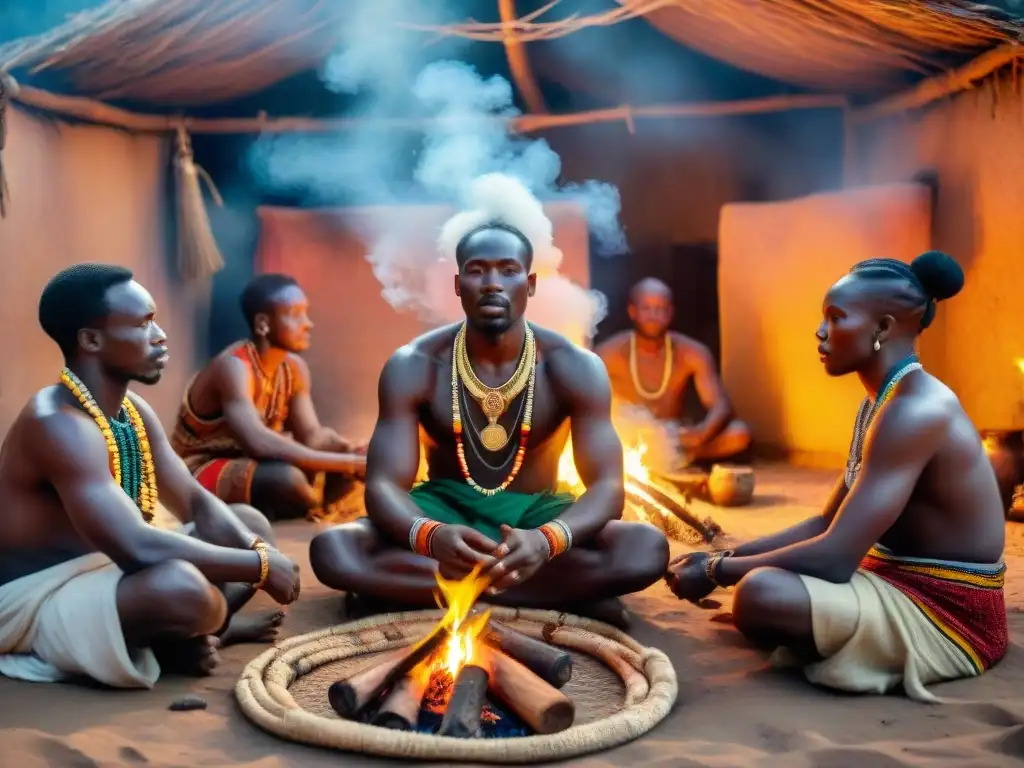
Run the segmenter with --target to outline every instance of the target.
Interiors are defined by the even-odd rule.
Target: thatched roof
[[[572,13],[584,0],[533,0],[519,0],[518,19],[506,24],[467,22],[454,18],[444,25],[418,28],[426,44],[450,36],[510,45],[510,32],[521,41],[555,40],[587,28],[611,27],[640,17],[673,41],[732,65],[810,91],[882,95],[965,62],[991,49],[1010,46],[1011,54],[1000,61],[1016,61],[1022,26],[1005,11],[1020,0],[1003,0],[1003,7],[953,0],[621,0],[605,0],[602,10]],[[347,23],[361,3],[380,0],[110,0],[41,35],[0,45],[0,74],[8,70],[19,82],[66,95],[124,104],[166,114],[234,100],[264,90],[300,72],[316,69],[345,37]],[[507,0],[477,1],[490,6],[517,7]]]

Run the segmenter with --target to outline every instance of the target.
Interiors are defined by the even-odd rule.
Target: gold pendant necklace
[[[529,326],[526,327],[524,348],[516,371],[506,383],[497,388],[487,387],[473,372],[466,345],[466,324],[462,325],[456,337],[455,350],[456,370],[466,389],[473,398],[477,400],[488,423],[479,433],[480,444],[487,450],[493,452],[500,451],[507,445],[509,438],[507,431],[498,421],[510,404],[527,386],[533,369],[536,351],[534,335]]]

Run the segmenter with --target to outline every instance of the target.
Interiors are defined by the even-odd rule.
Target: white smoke
[[[300,191],[309,202],[381,206],[360,218],[359,229],[384,298],[398,310],[415,311],[428,322],[450,322],[464,317],[453,287],[454,243],[474,225],[497,218],[522,230],[534,245],[538,289],[526,312],[530,320],[582,343],[591,338],[607,311],[604,295],[575,284],[559,272],[563,254],[552,243],[552,226],[541,203],[572,202],[584,210],[594,249],[600,256],[624,252],[626,240],[618,220],[621,200],[615,187],[595,181],[558,187],[562,162],[546,141],[509,134],[507,121],[517,116],[511,84],[501,77],[482,78],[473,67],[453,59],[425,63],[424,34],[406,30],[402,24],[442,23],[458,17],[458,11],[439,1],[412,4],[398,0],[363,0],[347,21],[343,44],[323,68],[323,80],[333,92],[357,94],[364,107],[359,117],[390,119],[412,115],[424,121],[418,137],[370,122],[328,137],[284,136],[257,142],[252,162],[268,187]],[[458,212],[439,234],[438,251],[423,250],[422,224],[405,217],[395,205],[428,202],[454,205]]]

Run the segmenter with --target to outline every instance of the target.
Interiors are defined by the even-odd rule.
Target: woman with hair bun
[[[828,290],[817,335],[820,358],[829,376],[857,375],[867,392],[856,419],[847,467],[821,515],[730,552],[691,555],[669,565],[668,583],[679,597],[696,601],[718,586],[737,585],[734,604],[735,626],[752,641],[767,647],[785,647],[798,657],[810,681],[845,691],[883,693],[900,684],[912,699],[936,701],[924,687],[936,682],[979,675],[1000,660],[1009,646],[1003,588],[1004,513],[994,472],[978,433],[952,391],[923,369],[914,349],[917,337],[934,320],[937,302],[954,297],[964,286],[964,272],[949,255],[931,250],[909,264],[887,258],[860,262]]]

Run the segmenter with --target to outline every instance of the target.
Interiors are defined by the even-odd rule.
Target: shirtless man
[[[208,674],[216,661],[215,646],[228,641],[229,618],[261,587],[279,604],[290,604],[299,594],[299,567],[267,544],[269,525],[254,509],[230,509],[204,490],[174,453],[154,412],[143,399],[127,390],[130,382],[155,385],[167,360],[166,337],[156,321],[154,301],[126,268],[99,264],[80,264],[58,273],[43,290],[39,307],[40,326],[60,346],[66,365],[58,383],[38,391],[14,422],[0,450],[0,674],[40,682],[84,675],[115,688],[152,687],[162,670]],[[271,639],[282,614],[275,610],[247,626],[248,639]],[[158,502],[186,525],[181,532],[150,526]]]
[[[751,441],[750,428],[735,417],[732,406],[717,373],[713,356],[705,346],[682,334],[668,330],[674,311],[672,292],[666,284],[654,278],[646,278],[635,285],[630,293],[628,312],[635,329],[616,334],[604,342],[595,350],[605,363],[615,397],[629,403],[642,406],[677,433],[681,451],[689,462],[721,460],[737,457],[745,452]],[[684,398],[691,379],[707,414],[699,424],[690,423],[686,416]]]
[[[734,603],[735,626],[752,641],[770,647],[785,646],[804,662],[809,680],[847,691],[882,693],[899,684],[915,699],[934,700],[925,684],[981,674],[1005,654],[1008,640],[1003,588],[1004,514],[994,474],[976,430],[951,390],[921,368],[914,353],[916,337],[933,319],[936,302],[954,296],[963,286],[963,272],[948,255],[929,251],[909,265],[884,258],[859,263],[830,289],[823,304],[824,319],[817,332],[820,357],[829,376],[856,374],[868,392],[858,417],[847,473],[838,483],[823,513],[780,533],[742,546],[730,553],[697,554],[672,562],[667,580],[679,598],[698,600],[718,586],[737,585]]]
[[[466,322],[428,332],[397,351],[384,366],[379,385],[379,418],[369,446],[366,488],[367,518],[326,531],[312,541],[310,556],[315,575],[327,586],[406,606],[432,606],[436,570],[449,577],[464,575],[476,564],[484,564],[491,582],[490,601],[503,604],[596,613],[619,624],[627,619],[618,596],[642,590],[659,578],[658,569],[667,565],[668,547],[663,535],[651,526],[620,521],[624,498],[623,449],[611,422],[611,391],[599,358],[553,332],[525,323],[527,300],[535,291],[532,242],[512,226],[490,222],[465,233],[455,251],[455,289],[465,311]],[[556,490],[559,459],[571,432],[577,469],[587,489],[578,499]],[[481,407],[482,391],[505,386],[504,413],[490,427]],[[413,488],[418,466],[420,430],[426,443],[429,480]],[[453,352],[465,349],[465,368],[453,377]],[[488,490],[507,484],[507,490],[490,495]]]
[[[227,503],[251,504],[272,518],[298,517],[340,499],[351,487],[352,477],[361,476],[366,463],[363,449],[320,424],[311,399],[310,371],[300,354],[309,347],[311,328],[307,297],[292,277],[276,274],[257,276],[243,291],[240,304],[251,331],[251,337],[228,346],[195,376],[187,388],[171,442],[202,486]],[[327,473],[322,494],[314,487],[316,473]],[[281,433],[289,430],[295,439]]]

